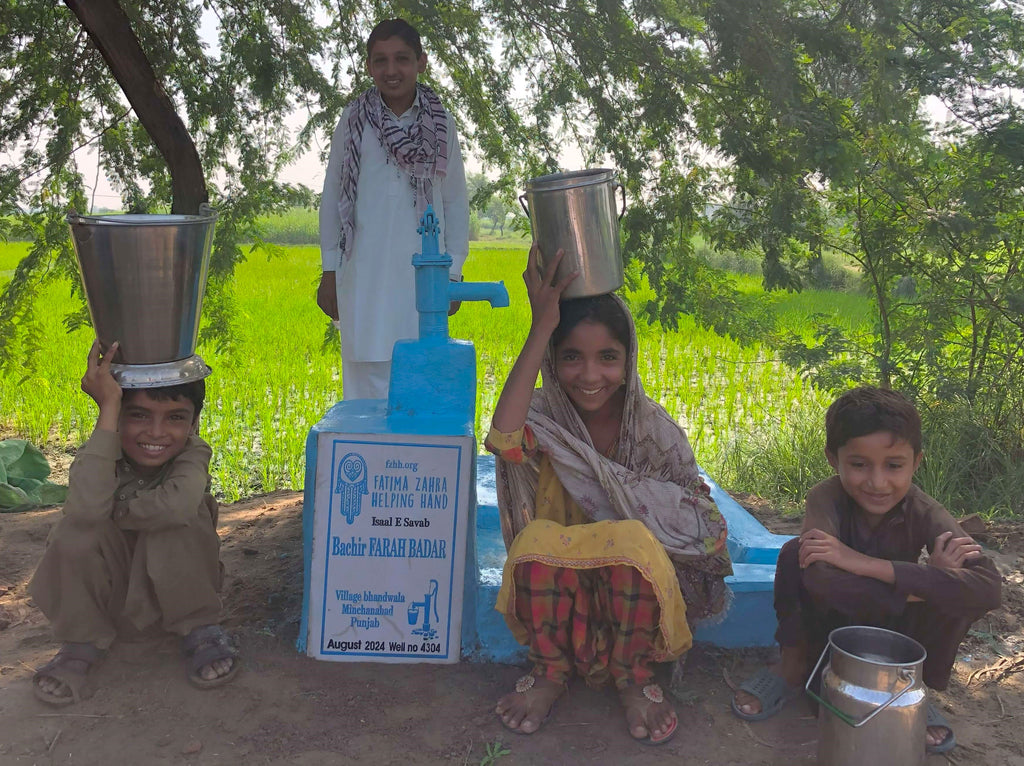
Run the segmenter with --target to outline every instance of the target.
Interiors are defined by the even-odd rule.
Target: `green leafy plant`
[[[492,743],[487,743],[485,747],[485,753],[480,763],[480,766],[492,766],[501,758],[512,753],[511,749],[507,748],[500,740]]]

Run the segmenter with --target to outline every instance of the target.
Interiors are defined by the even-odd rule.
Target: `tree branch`
[[[197,214],[201,204],[209,200],[201,162],[195,144],[158,79],[132,28],[128,17],[117,0],[64,0],[65,4],[77,17],[107,64],[145,129],[166,161],[172,180],[172,214]]]

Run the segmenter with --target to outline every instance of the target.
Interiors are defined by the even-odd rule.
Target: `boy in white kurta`
[[[451,277],[457,281],[468,252],[469,211],[463,164],[455,124],[432,90],[417,82],[418,75],[425,71],[426,61],[417,31],[401,18],[380,22],[367,40],[367,69],[376,84],[347,106],[334,133],[319,215],[323,273],[317,295],[318,306],[340,325],[343,369],[343,395],[346,400],[387,398],[393,342],[418,336],[412,257],[420,248],[419,221],[428,204],[432,205],[441,227],[440,247],[452,256]]]

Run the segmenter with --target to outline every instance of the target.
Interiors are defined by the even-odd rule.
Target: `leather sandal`
[[[182,640],[182,650],[186,657],[187,678],[190,683],[198,688],[206,690],[221,686],[233,680],[241,668],[241,661],[238,652],[232,645],[229,637],[220,625],[206,625],[194,629]],[[232,659],[231,669],[226,674],[213,679],[204,679],[200,672],[203,668],[219,660]]]
[[[91,643],[82,643],[70,642],[64,644],[55,656],[45,665],[37,669],[33,677],[33,693],[40,700],[52,706],[64,706],[74,704],[93,696],[95,690],[88,680],[89,673],[103,656],[104,652]],[[39,685],[39,681],[46,678],[61,682],[71,694],[63,696],[42,689]],[[85,671],[70,665],[71,660],[86,664]]]
[[[744,691],[754,697],[761,705],[761,712],[754,714],[744,712],[737,704],[734,697],[731,704],[733,715],[745,721],[760,721],[776,715],[790,700],[799,695],[800,687],[790,688],[784,679],[766,668],[762,668],[757,674],[741,683],[736,691]]]

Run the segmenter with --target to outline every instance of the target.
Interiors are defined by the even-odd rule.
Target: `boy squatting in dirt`
[[[930,689],[946,689],[959,645],[973,622],[1001,604],[1001,581],[996,567],[943,507],[911,482],[923,455],[920,417],[911,402],[892,390],[864,387],[846,392],[831,405],[826,415],[826,456],[837,474],[813,487],[807,496],[802,535],[786,544],[780,552],[774,588],[782,664],[762,671],[742,684],[733,701],[733,712],[743,720],[760,720],[774,715],[799,691],[833,629],[853,624],[888,628],[917,640],[925,648],[924,681]],[[955,735],[936,707],[928,705],[926,747],[929,753],[945,752],[955,747]],[[918,564],[920,550],[926,546],[930,555],[927,564]]]
[[[211,448],[195,434],[205,394],[204,380],[164,388],[123,390],[111,375],[110,364],[119,344],[114,343],[101,360],[98,340],[90,351],[82,389],[100,406],[95,430],[79,450],[70,469],[69,490],[62,517],[49,536],[47,548],[29,586],[30,595],[49,620],[62,648],[33,678],[34,694],[51,705],[67,705],[92,695],[88,674],[116,638],[146,637],[159,630],[182,636],[189,682],[206,689],[227,683],[237,674],[241,662],[219,623],[221,604],[218,594],[222,579],[217,524],[218,505],[209,492]]]

